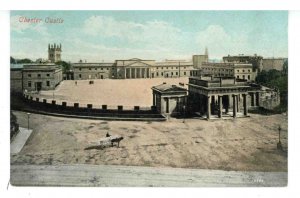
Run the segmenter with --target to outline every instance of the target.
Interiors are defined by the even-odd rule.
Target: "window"
[[[186,67],[183,68],[186,69]]]
[[[47,81],[47,86],[50,86],[50,81]]]
[[[157,72],[156,75],[157,76],[160,74]]]
[[[237,79],[239,79],[239,75],[237,75]]]
[[[173,72],[171,72],[171,75],[173,75]]]
[[[51,76],[49,75],[51,74],[47,74],[47,77]]]
[[[184,72],[184,75],[186,75],[186,72]]]
[[[170,68],[173,69],[173,67]]]
[[[245,79],[245,75],[243,75],[243,79]]]
[[[163,76],[163,72],[161,72],[161,76]]]
[[[38,76],[39,79],[41,76],[41,74],[36,75]]]
[[[178,75],[178,72],[176,72],[176,75]]]
[[[159,69],[158,66],[157,69]]]
[[[169,67],[165,68],[168,69],[168,68]]]
[[[31,87],[31,81],[28,81],[28,87]]]
[[[250,75],[248,75],[248,80],[250,80]]]
[[[88,69],[91,70],[91,68]]]
[[[178,69],[178,67],[175,68]]]
[[[106,69],[109,70],[109,68]]]
[[[79,71],[81,71],[81,68],[79,68]]]
[[[28,77],[31,77],[31,74],[28,74]]]
[[[248,71],[249,72],[251,72],[250,68]]]
[[[245,70],[242,71],[245,72]]]
[[[239,70],[236,71],[239,72]]]
[[[81,74],[79,74],[79,78],[81,78]]]
[[[94,69],[97,70],[97,68]]]

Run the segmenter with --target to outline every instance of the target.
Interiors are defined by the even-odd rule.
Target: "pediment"
[[[151,66],[149,64],[139,61],[132,63],[125,66],[136,67],[146,67]]]

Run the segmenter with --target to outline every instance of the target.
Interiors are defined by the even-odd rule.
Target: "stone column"
[[[151,69],[147,68],[147,78],[150,78],[150,70]]]
[[[259,103],[259,92],[256,92],[256,106],[257,106],[261,105]]]
[[[127,78],[126,73],[127,68],[125,66],[124,70],[125,68],[125,74],[124,79],[126,79]]]
[[[247,116],[248,114],[248,110],[247,107],[248,109],[247,104],[247,94],[243,94],[243,101],[244,115]]]
[[[238,98],[236,98],[236,102],[237,106],[236,104],[237,110],[238,113],[240,109],[239,107],[239,103],[240,95],[235,96]]]
[[[131,68],[129,68],[129,80],[131,77]]]
[[[211,114],[213,114],[214,116],[215,112],[215,106],[216,100],[214,95],[212,96],[211,97]]]
[[[237,98],[236,95],[232,95],[233,99],[233,117],[236,118],[237,114],[237,107],[236,105],[237,101],[236,103]]]
[[[169,98],[165,98],[166,102],[166,113],[170,113],[169,110]]]
[[[222,102],[222,96],[218,96],[219,112],[219,116],[218,114],[219,118],[222,118],[222,107],[223,109]]]
[[[140,76],[138,77],[142,78],[142,68],[140,68]]]
[[[209,96],[207,96],[207,119],[210,119],[211,115],[211,104],[210,106],[211,101],[211,97]]]
[[[251,106],[254,106],[254,93],[250,93],[251,99]]]

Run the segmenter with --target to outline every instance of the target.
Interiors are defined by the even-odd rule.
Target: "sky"
[[[81,59],[90,62],[111,62],[117,59],[128,59],[132,58],[149,59],[160,61],[167,59],[183,59],[192,60],[192,55],[203,54],[207,46],[210,59],[222,59],[222,56],[243,54],[248,55],[258,54],[264,57],[288,57],[288,11],[282,11],[11,11],[11,55],[15,58],[29,58],[33,60],[40,58],[47,59],[48,44],[62,44],[62,59],[66,61],[77,62]],[[23,17],[41,19],[40,23],[30,23],[22,22]],[[47,23],[48,18],[63,20],[63,23]]]

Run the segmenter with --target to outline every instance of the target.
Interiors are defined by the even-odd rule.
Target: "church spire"
[[[208,49],[209,48],[205,47],[205,55],[208,56]]]

